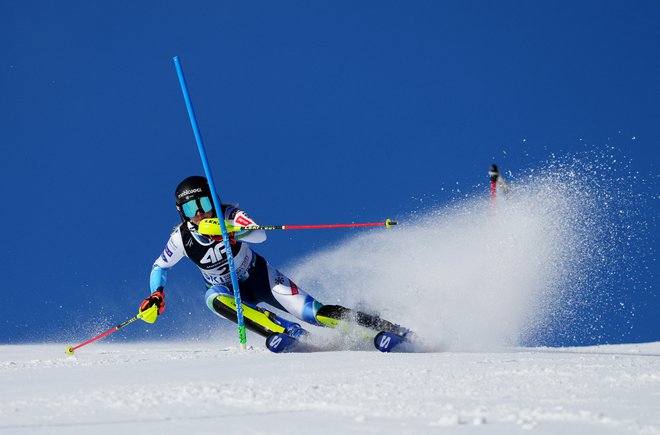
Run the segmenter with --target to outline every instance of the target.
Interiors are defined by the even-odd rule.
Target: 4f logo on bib
[[[216,244],[215,246],[208,249],[206,253],[200,261],[201,264],[214,264],[223,261],[223,255],[226,251],[223,244]]]

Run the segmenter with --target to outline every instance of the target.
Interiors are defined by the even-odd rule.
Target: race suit
[[[286,276],[267,262],[262,256],[252,250],[249,243],[262,243],[267,237],[264,230],[246,230],[234,234],[231,246],[242,301],[249,305],[256,306],[264,303],[286,311],[306,322],[317,325],[316,313],[323,305],[300,288]],[[172,233],[163,252],[155,261],[150,276],[150,287],[152,293],[166,285],[168,271],[185,256],[192,260],[198,267],[205,281],[207,289],[207,304],[212,311],[214,307],[209,302],[208,294],[233,294],[231,279],[224,242],[213,239],[199,233],[196,226],[189,222],[184,222],[177,226]],[[232,226],[247,226],[256,224],[243,210],[231,205],[223,205],[224,219]]]

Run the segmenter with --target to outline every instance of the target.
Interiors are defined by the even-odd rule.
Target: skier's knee
[[[300,318],[304,321],[311,324],[318,326],[324,326],[318,319],[317,314],[319,310],[324,305],[308,295],[305,299],[305,301]]]
[[[205,297],[206,302],[207,306],[210,310],[215,312],[213,305],[213,301],[219,296],[225,295],[229,296],[233,296],[233,294],[229,288],[223,285],[215,285],[207,290]]]

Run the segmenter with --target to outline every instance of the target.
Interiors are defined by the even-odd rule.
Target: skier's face
[[[195,225],[199,225],[200,220],[213,217],[213,204],[211,200],[208,196],[203,196],[205,197],[195,198],[184,203],[180,206],[180,210],[186,218],[190,220]]]
[[[195,216],[191,218],[190,219],[190,220],[193,224],[198,226],[200,222],[204,219],[212,218],[213,216],[213,212],[211,211],[205,213],[201,213],[201,210],[198,210]]]

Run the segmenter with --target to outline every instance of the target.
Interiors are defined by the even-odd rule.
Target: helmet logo
[[[178,199],[179,198],[195,193],[202,193],[202,189],[200,188],[197,188],[193,189],[189,189],[182,192],[178,195]]]

